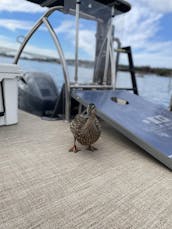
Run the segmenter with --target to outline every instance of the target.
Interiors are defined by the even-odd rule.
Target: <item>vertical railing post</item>
[[[78,55],[79,39],[79,19],[80,3],[81,3],[80,0],[76,0],[76,28],[75,43],[75,73],[74,80],[76,84],[78,81],[78,66],[79,64]]]
[[[113,89],[115,90],[116,86],[116,73],[115,75],[116,71],[115,60],[114,55],[113,44],[114,44],[113,40],[114,36],[114,28],[113,24],[111,28],[111,32],[110,47],[110,53],[111,69],[111,84]],[[112,9],[112,20],[115,16],[115,6],[113,6]]]
[[[112,81],[115,81],[111,79],[115,76],[113,75],[112,74],[114,74],[114,65],[113,61],[114,61],[112,49],[112,30],[113,32],[112,18],[114,18],[115,14],[115,9],[113,6],[111,9],[111,17],[109,21],[109,25],[107,37],[107,44],[106,53],[105,66],[103,80],[103,84],[108,84],[108,69],[110,65],[111,69],[111,77],[110,80],[112,85]],[[109,61],[110,58],[110,63]]]

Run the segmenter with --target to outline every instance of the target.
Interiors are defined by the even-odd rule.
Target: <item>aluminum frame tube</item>
[[[62,49],[62,48],[59,41],[57,36],[48,20],[45,16],[43,19],[42,19],[47,28],[51,35],[57,50],[59,54],[60,60],[62,67],[64,76],[65,84],[65,119],[69,121],[70,117],[70,89],[69,74],[67,69],[67,65],[65,59]]]
[[[70,92],[70,88],[69,75],[65,58],[59,41],[56,34],[55,33],[47,18],[55,11],[58,10],[63,9],[63,6],[57,6],[51,8],[37,21],[33,27],[26,36],[20,47],[18,52],[17,53],[13,62],[15,64],[17,64],[23,50],[28,42],[32,36],[43,23],[45,24],[52,37],[58,52],[63,69],[64,78],[65,82],[65,118],[68,122],[70,119],[70,109],[71,103],[70,98],[71,100]]]
[[[75,43],[75,74],[74,79],[75,83],[78,83],[78,67],[79,63],[78,59],[78,55],[79,39],[79,19],[80,3],[81,3],[80,0],[76,0],[76,28]]]
[[[112,28],[111,30],[112,24],[112,19],[110,19],[110,24],[107,36],[107,44],[106,51],[105,66],[103,80],[103,84],[107,84],[107,78],[109,63],[110,48],[110,40],[112,35],[111,34]]]
[[[13,63],[16,64],[17,64],[22,52],[29,40],[39,27],[42,25],[43,21],[42,19],[45,17],[49,17],[54,11],[58,10],[63,9],[63,6],[56,6],[58,7],[53,7],[48,10],[35,24],[31,30],[29,31],[21,45],[14,59]]]
[[[113,43],[111,38],[111,43],[110,54],[111,68],[111,84],[114,91],[116,87],[116,78],[117,80],[116,75],[116,68],[114,54],[113,47]]]

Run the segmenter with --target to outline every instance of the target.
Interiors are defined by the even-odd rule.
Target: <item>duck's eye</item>
[[[89,105],[91,109],[94,109],[95,107],[95,105],[93,104],[91,104]]]

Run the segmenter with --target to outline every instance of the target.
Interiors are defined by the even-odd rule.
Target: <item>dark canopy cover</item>
[[[63,6],[68,5],[72,8],[75,9],[76,0],[26,0],[37,4],[38,4],[42,6],[52,7],[55,6]],[[123,13],[127,12],[131,9],[131,5],[127,2],[123,0],[97,0],[93,2],[98,2],[102,4],[107,6],[111,6],[115,5],[115,9],[117,9],[118,13]],[[84,3],[89,0],[82,0]]]

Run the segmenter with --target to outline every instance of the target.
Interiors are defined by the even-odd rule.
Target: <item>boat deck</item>
[[[50,228],[69,229],[89,228],[96,229],[109,228],[118,229],[146,229],[148,228],[171,229],[172,221],[172,173],[164,166],[150,156],[137,146],[110,127],[104,124],[101,139],[96,143],[97,151],[91,152],[84,149],[76,154],[67,152],[72,145],[73,140],[68,123],[63,121],[46,121],[32,115],[19,111],[19,125],[0,127],[0,229]]]

